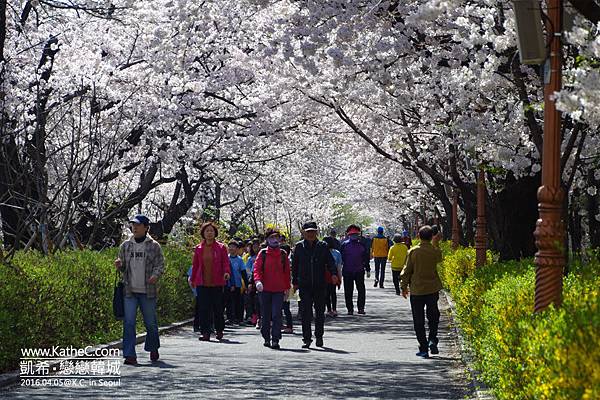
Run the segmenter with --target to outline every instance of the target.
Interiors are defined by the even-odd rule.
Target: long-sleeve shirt
[[[342,243],[341,250],[341,254],[343,266],[342,270],[343,274],[350,274],[362,272],[368,270],[369,260],[369,255],[365,246],[360,240],[352,241],[354,240],[347,240]]]
[[[242,287],[242,282],[243,280],[247,286],[248,281],[245,268],[244,262],[240,256],[233,256],[235,257],[230,256],[229,259],[230,260],[231,276],[227,286],[239,288]]]
[[[429,241],[422,241],[419,245],[414,247],[409,251],[406,264],[401,273],[401,286],[403,291],[409,288],[412,295],[423,295],[435,293],[442,289],[442,284],[437,271],[437,264],[442,261],[442,253],[440,249],[433,246]]]
[[[403,243],[395,243],[390,249],[388,253],[388,259],[391,263],[391,270],[401,271],[405,264],[407,256],[408,250],[407,246]]]

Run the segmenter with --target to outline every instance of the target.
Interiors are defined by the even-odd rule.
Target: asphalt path
[[[338,317],[326,319],[324,348],[302,349],[301,329],[296,319],[293,334],[283,334],[280,350],[265,349],[259,331],[252,327],[235,327],[226,329],[223,341],[200,342],[190,326],[161,336],[160,361],[151,363],[141,344],[137,349],[139,366],[120,366],[120,386],[46,387],[19,386],[0,392],[0,398],[11,399],[114,399],[188,399],[289,398],[340,399],[353,398],[376,399],[463,399],[473,397],[459,354],[454,330],[450,329],[448,306],[441,298],[440,303],[441,314],[439,354],[424,360],[416,356],[418,348],[413,329],[409,301],[396,295],[390,278],[384,289],[374,288],[372,278],[367,283],[366,315],[347,315],[343,297],[343,287],[338,293]],[[296,304],[292,301],[292,311],[296,314]],[[391,278],[389,264],[387,274]]]

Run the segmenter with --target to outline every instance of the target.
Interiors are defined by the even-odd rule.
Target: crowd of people
[[[200,332],[199,341],[209,341],[213,333],[217,340],[223,340],[226,326],[243,325],[256,326],[260,331],[266,347],[277,350],[283,333],[293,333],[293,318],[290,305],[292,299],[298,299],[298,315],[301,322],[303,348],[309,349],[314,338],[318,347],[323,347],[325,317],[337,317],[337,292],[343,284],[347,315],[354,315],[354,289],[357,288],[356,309],[358,314],[366,314],[365,276],[370,277],[370,260],[374,260],[375,270],[374,287],[384,288],[386,263],[390,262],[393,282],[397,295],[407,297],[409,292],[415,330],[419,344],[418,356],[428,357],[428,353],[437,354],[438,295],[441,285],[435,266],[441,259],[441,252],[437,244],[441,236],[425,225],[419,232],[420,244],[411,249],[412,241],[407,231],[394,235],[392,240],[384,235],[384,227],[379,227],[373,239],[364,234],[360,227],[354,224],[347,227],[341,241],[334,230],[319,241],[317,223],[310,221],[302,226],[302,239],[292,247],[287,242],[285,235],[276,228],[268,228],[263,236],[243,240],[235,237],[226,244],[218,241],[218,226],[210,221],[200,227],[201,242],[194,248],[191,266],[188,271],[188,281],[195,298],[194,332]],[[149,234],[149,219],[143,215],[137,215],[130,220],[132,236],[122,244],[115,265],[122,274],[125,290],[125,310],[123,336],[123,353],[126,364],[137,365],[135,346],[135,323],[138,305],[141,310],[147,333],[144,349],[149,352],[151,361],[158,361],[160,342],[156,312],[156,285],[164,269],[164,260],[160,246]],[[425,334],[425,307],[429,326],[429,338]]]

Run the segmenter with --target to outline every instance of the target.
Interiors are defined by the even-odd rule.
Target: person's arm
[[[226,281],[230,279],[232,274],[231,273],[231,267],[228,252],[224,245],[221,248],[221,252],[222,266],[224,273],[224,278]]]
[[[409,252],[406,265],[401,272],[400,276],[401,282],[402,295],[406,298],[408,294],[408,290],[410,283],[414,270],[414,262],[412,252]]]
[[[298,285],[299,262],[299,256],[300,246],[301,245],[297,244],[292,255],[292,264],[291,268],[292,280],[292,284],[297,287]],[[255,265],[255,271],[256,269],[256,263]]]
[[[262,282],[264,275],[263,256],[262,252],[267,250],[262,250],[257,254],[256,259],[254,265],[254,280],[256,287],[257,291],[262,292],[263,288],[263,284]]]
[[[394,258],[394,255],[393,248],[390,248],[388,251],[388,255],[387,257],[388,261],[392,262]]]
[[[155,256],[156,258],[154,267],[152,272],[152,276],[155,276],[157,279],[163,274],[165,266],[164,259],[164,255],[161,247],[158,243],[154,242],[153,243],[154,247],[155,245],[155,252],[157,253]]]
[[[116,269],[120,272],[124,272],[125,270],[125,252],[124,248],[126,243],[122,243],[120,247],[117,259],[115,261],[115,265]]]

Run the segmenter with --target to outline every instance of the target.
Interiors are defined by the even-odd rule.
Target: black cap
[[[150,222],[149,218],[144,215],[140,214],[139,214],[137,215],[136,215],[132,218],[129,219],[129,222],[132,223],[142,224],[147,226],[151,223]]]
[[[316,222],[311,221],[309,222],[304,223],[303,228],[302,226],[303,231],[310,231],[314,230],[314,231],[318,230],[318,228]]]

